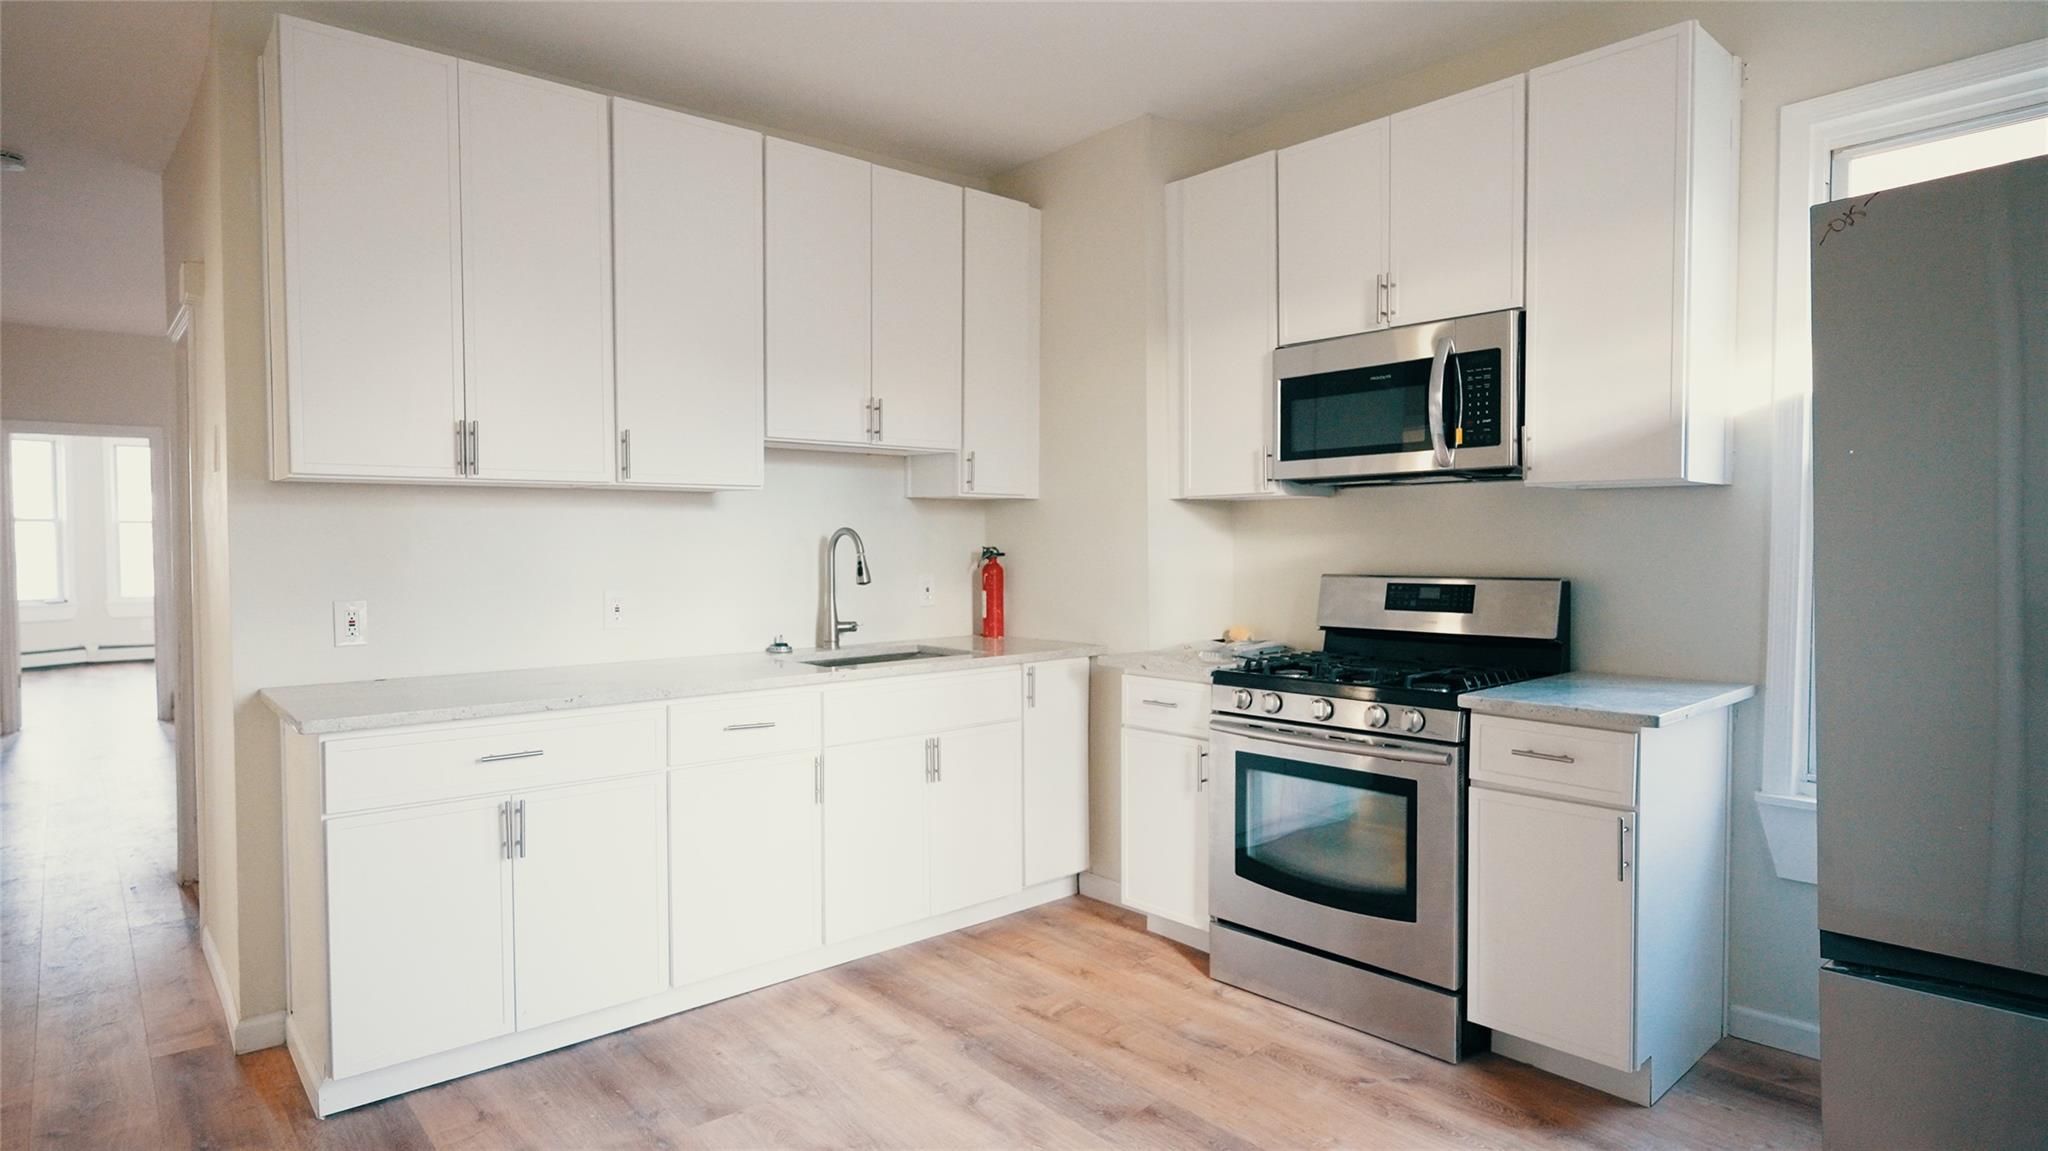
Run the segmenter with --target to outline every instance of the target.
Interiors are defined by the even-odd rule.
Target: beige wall
[[[8,323],[0,326],[0,416],[12,420],[169,429],[174,421],[171,348],[164,337]]]

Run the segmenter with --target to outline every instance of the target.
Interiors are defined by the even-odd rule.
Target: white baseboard
[[[1816,1022],[1794,1018],[1737,1005],[1731,1005],[1728,1012],[1727,1032],[1732,1036],[1818,1060],[1821,1055],[1819,1026]]]
[[[242,1018],[238,997],[228,977],[209,929],[202,926],[200,938],[202,952],[224,1014],[233,1052],[238,1055],[285,1044],[285,1012],[277,1011],[250,1018]]]
[[[1078,889],[1080,895],[1103,902],[1122,907],[1119,881],[1091,872],[1083,872],[1078,877]]]

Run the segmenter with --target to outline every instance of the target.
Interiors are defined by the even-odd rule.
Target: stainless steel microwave
[[[1280,348],[1275,353],[1274,478],[1298,483],[1340,485],[1443,479],[1513,478],[1520,475],[1523,311],[1515,309],[1353,335]]]

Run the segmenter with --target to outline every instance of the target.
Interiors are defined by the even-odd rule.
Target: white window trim
[[[1780,115],[1778,180],[1768,633],[1763,705],[1763,788],[1756,797],[1780,876],[1813,883],[1815,787],[1806,780],[1811,734],[1809,722],[1812,531],[1810,436],[1811,316],[1808,251],[1811,207],[1828,201],[1835,151],[1969,120],[1976,120],[2048,101],[2048,38],[1782,107]]]
[[[106,501],[106,533],[105,558],[106,562],[107,614],[114,618],[134,618],[154,614],[154,597],[125,597],[120,595],[120,529],[122,522],[119,517],[116,446],[139,446],[151,449],[150,465],[152,490],[152,568],[155,564],[154,549],[156,545],[154,519],[156,508],[154,444],[147,438],[127,436],[101,437],[103,460],[103,491]]]
[[[59,598],[53,600],[17,601],[17,620],[24,622],[49,622],[75,618],[78,610],[74,592],[74,575],[73,534],[69,527],[70,463],[66,442],[59,434],[40,432],[10,432],[10,439],[30,440],[50,443],[52,449],[54,516],[56,527]],[[10,506],[8,530],[13,531],[14,516]]]

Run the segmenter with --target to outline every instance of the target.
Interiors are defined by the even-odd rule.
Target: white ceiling
[[[175,2],[52,3],[9,0],[0,6],[0,145],[27,156],[28,171],[0,174],[0,317],[8,321],[110,331],[161,333],[165,327],[160,173],[176,146],[205,61],[209,22],[207,4]]]
[[[1552,22],[1581,5],[1549,2],[923,3],[505,3],[488,0],[377,0],[303,5],[306,15],[435,46],[453,47],[509,65],[976,177],[1004,171],[1148,112],[1224,132],[1240,130],[1296,108]]]

